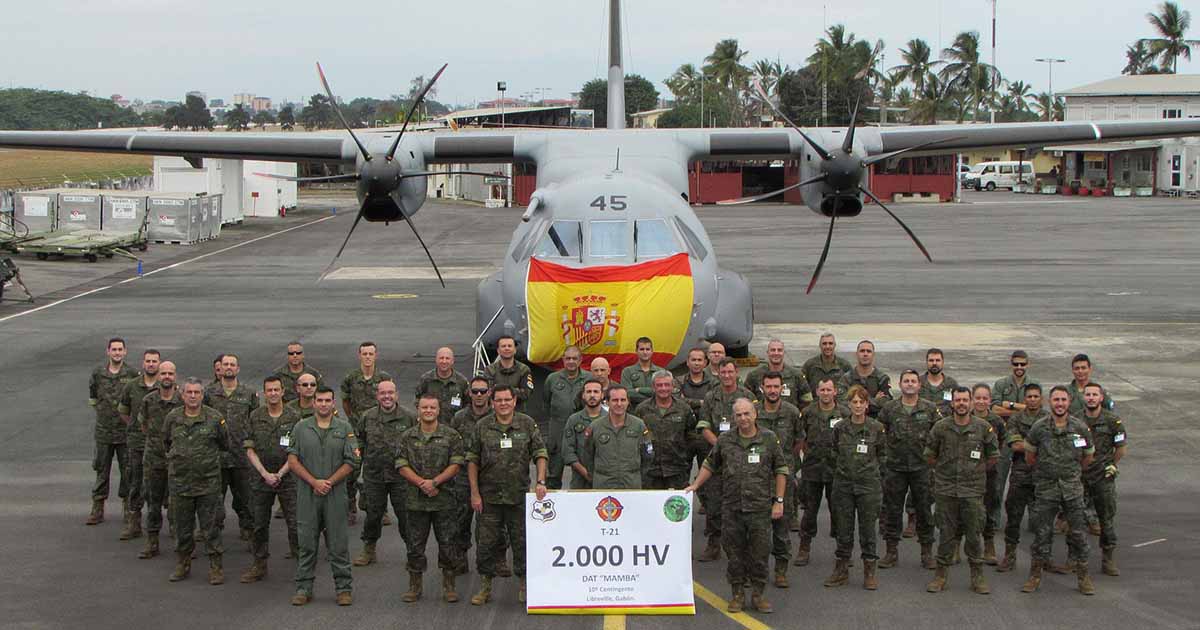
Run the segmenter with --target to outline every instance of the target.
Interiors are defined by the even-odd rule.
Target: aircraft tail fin
[[[625,96],[624,75],[622,55],[621,0],[609,0],[609,57],[607,81],[607,129],[625,129]]]

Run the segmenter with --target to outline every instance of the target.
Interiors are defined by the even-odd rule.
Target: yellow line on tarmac
[[[729,613],[727,610],[727,601],[709,590],[699,583],[694,581],[694,590],[695,594],[718,611],[738,623],[747,630],[771,630],[770,626],[765,624],[751,616],[745,613]]]
[[[603,630],[626,630],[626,615],[605,615],[603,618]]]

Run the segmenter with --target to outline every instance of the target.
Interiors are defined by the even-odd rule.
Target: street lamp
[[[501,128],[503,129],[505,125],[504,96],[507,86],[506,82],[502,81],[498,81],[497,84],[498,98],[498,102],[500,106],[501,114]]]
[[[1055,98],[1052,83],[1052,68],[1055,63],[1066,63],[1064,58],[1036,58],[1035,62],[1046,63],[1048,67],[1048,85],[1049,99],[1047,115],[1047,121],[1051,121],[1053,117],[1053,111],[1055,103]]]

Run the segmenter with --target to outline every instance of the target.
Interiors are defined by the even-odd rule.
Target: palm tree
[[[1047,121],[1057,120],[1061,121],[1064,117],[1064,104],[1062,98],[1055,96],[1052,103],[1050,93],[1044,92],[1037,95],[1034,100],[1034,106],[1036,111],[1040,117]]]
[[[678,101],[684,101],[699,100],[700,92],[704,78],[700,71],[691,62],[682,65],[668,78],[664,82]]]
[[[923,39],[917,38],[908,41],[907,48],[903,48],[899,51],[904,64],[893,67],[891,71],[897,75],[901,81],[906,80],[912,82],[915,90],[919,91],[923,88],[923,84],[926,77],[942,60],[930,60],[932,52],[928,44]]]
[[[908,117],[910,122],[916,124],[934,124],[948,103],[951,95],[950,84],[942,79],[937,74],[929,73],[921,80],[922,87],[914,93],[912,102],[909,107]]]
[[[743,116],[739,105],[740,95],[744,90],[751,72],[749,68],[742,64],[742,60],[749,52],[741,49],[736,39],[726,39],[718,42],[710,55],[705,58],[704,73],[729,90],[731,111],[736,121],[740,122]]]
[[[753,75],[760,83],[768,95],[773,95],[779,79],[782,75],[784,71],[779,61],[772,61],[768,59],[760,59],[753,64],[750,69]]]
[[[1138,41],[1147,43],[1153,56],[1161,57],[1164,72],[1172,74],[1177,72],[1178,58],[1181,56],[1190,61],[1191,57],[1191,46],[1200,44],[1199,40],[1189,40],[1184,37],[1190,26],[1190,12],[1180,8],[1176,2],[1166,0],[1159,7],[1159,13],[1148,13],[1146,17],[1158,34],[1159,38],[1146,38]]]
[[[973,112],[973,120],[977,120],[979,109],[984,93],[991,94],[992,86],[999,80],[999,75],[995,67],[981,61],[979,33],[974,31],[960,32],[950,47],[943,49],[942,56],[948,61],[940,73],[942,78],[972,96],[969,104]],[[960,107],[960,122],[965,116],[965,109]]]
[[[1154,65],[1155,54],[1153,53],[1145,40],[1140,40],[1128,46],[1125,54],[1127,61],[1121,74],[1128,75],[1161,74],[1161,69]]]
[[[1009,96],[1016,112],[1025,112],[1030,110],[1029,101],[1032,95],[1030,86],[1019,80],[1017,81],[1008,83],[1008,89],[1007,96]]]

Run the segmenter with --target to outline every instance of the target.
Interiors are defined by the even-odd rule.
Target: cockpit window
[[[581,245],[582,239],[580,222],[569,220],[555,220],[539,242],[532,256],[547,258],[571,258],[581,260]]]
[[[628,249],[627,221],[617,221],[603,220],[603,221],[590,221],[589,255],[593,257],[627,257]]]
[[[695,258],[702,261],[706,258],[708,253],[706,248],[700,239],[690,227],[683,221],[679,218],[675,217],[674,222],[684,237],[691,255]]]
[[[664,257],[680,252],[679,244],[665,221],[660,219],[652,220],[639,220],[635,222],[634,236],[636,260],[643,260]]]

